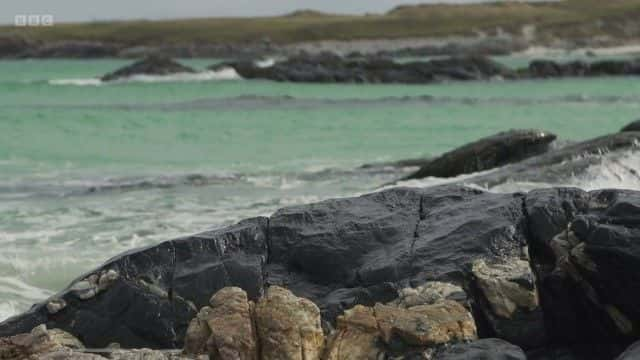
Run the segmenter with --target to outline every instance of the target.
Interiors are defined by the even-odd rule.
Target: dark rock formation
[[[324,53],[317,55],[311,55],[305,54],[292,57],[268,67],[261,67],[251,62],[244,62],[226,63],[213,66],[214,70],[224,67],[232,67],[245,79],[267,79],[277,81],[306,82],[320,82],[327,83],[340,82],[363,83],[427,83],[450,80],[476,80],[489,79],[495,77],[512,77],[512,72],[503,66],[484,57],[473,57],[442,59],[423,62],[397,63],[384,57],[370,57],[363,59],[344,58],[330,53]]]
[[[565,188],[533,191],[527,194],[494,194],[457,186],[447,186],[422,189],[396,188],[355,198],[338,199],[282,209],[269,218],[250,219],[233,226],[179,239],[122,254],[72,283],[70,287],[26,312],[0,324],[0,337],[27,332],[39,324],[68,331],[90,347],[100,347],[116,341],[125,347],[181,348],[188,324],[196,315],[196,309],[207,305],[210,294],[230,285],[246,289],[250,301],[258,300],[269,285],[287,286],[296,296],[308,298],[318,305],[327,329],[332,329],[336,316],[361,304],[378,314],[396,315],[403,322],[394,322],[405,339],[417,339],[405,331],[421,321],[415,313],[408,315],[397,309],[413,309],[421,301],[442,301],[454,308],[469,304],[481,338],[504,338],[544,359],[546,354],[558,354],[565,350],[581,359],[613,359],[640,337],[640,313],[636,305],[640,297],[640,192],[608,190],[589,192]],[[469,353],[488,354],[492,351],[517,359],[523,358],[519,349],[494,341],[466,344]],[[416,326],[418,338],[428,342],[447,334],[440,332],[429,334]],[[344,336],[339,341],[371,344],[366,338]],[[444,352],[451,359],[461,351],[457,346]],[[419,288],[430,281],[443,281],[450,284],[435,283]],[[387,345],[393,347],[392,337],[386,337]],[[438,306],[428,310],[441,315]]]
[[[486,360],[526,360],[527,358],[524,352],[520,348],[500,339],[482,339],[470,343],[453,345],[453,346],[436,354],[434,360],[467,360],[471,359]]]
[[[636,131],[640,131],[640,120],[633,121],[635,122],[630,123],[621,129],[621,132],[627,132]]]
[[[180,64],[167,57],[153,55],[127,66],[105,75],[100,79],[103,81],[111,81],[136,75],[166,75],[178,73],[194,73],[195,70]]]
[[[611,76],[628,75],[640,75],[640,61],[636,60],[606,60],[589,63],[580,61],[576,61],[565,63],[559,63],[549,60],[535,60],[530,63],[529,68],[519,71],[524,77],[541,78],[576,77]]]
[[[513,164],[507,165],[488,174],[480,175],[465,179],[465,182],[472,183],[491,188],[512,181],[516,182],[521,181],[533,183],[559,184],[564,183],[573,176],[584,173],[590,167],[596,165],[602,165],[606,167],[606,162],[615,162],[617,157],[622,156],[624,151],[635,149],[640,138],[640,132],[622,132],[564,146]],[[638,177],[639,173],[634,168],[626,168],[625,176]],[[600,156],[604,153],[611,153],[606,157]]]
[[[428,177],[439,177],[444,178],[486,170],[522,160],[546,152],[550,143],[557,138],[554,134],[540,130],[511,130],[487,137],[453,150],[427,162],[415,173],[410,175],[405,179],[418,179]]]

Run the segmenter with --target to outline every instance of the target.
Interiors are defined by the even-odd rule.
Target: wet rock
[[[635,75],[640,74],[640,63],[636,60],[605,60],[589,63],[580,61],[576,61],[565,63],[559,63],[549,60],[534,60],[529,65],[528,69],[520,71],[525,77],[542,78],[571,77],[617,76],[624,75]]]
[[[526,360],[527,356],[519,347],[500,339],[482,339],[467,343],[457,344],[440,351],[434,355],[433,360],[468,360],[472,359],[485,360]]]
[[[66,302],[62,299],[52,299],[47,303],[46,307],[49,313],[53,315],[54,314],[56,314],[62,310],[66,307]]]
[[[536,281],[528,261],[516,258],[496,263],[488,264],[483,260],[478,260],[473,265],[474,285],[481,291],[481,299],[477,300],[494,333],[499,337],[525,348],[533,348],[543,346],[546,341],[543,314],[540,307],[536,285]]]
[[[145,58],[144,59],[105,75],[100,79],[103,81],[111,81],[136,75],[166,75],[180,73],[194,73],[195,70],[180,64],[167,57],[155,55],[152,55]]]
[[[548,184],[565,183],[586,172],[591,166],[600,166],[607,167],[607,164],[624,155],[625,150],[635,151],[640,137],[640,132],[622,132],[596,138],[581,142],[567,145],[563,147],[552,149],[547,152],[516,163],[510,164],[489,173],[463,179],[465,183],[481,184],[486,187],[509,191],[509,182],[523,182]],[[640,175],[634,168],[626,168],[621,176],[636,178]],[[602,157],[602,153],[610,153],[608,157]],[[500,186],[508,186],[502,189]]]
[[[630,123],[621,129],[621,132],[627,132],[636,131],[640,131],[640,120],[636,120],[636,121]]]
[[[472,80],[487,79],[495,77],[509,77],[513,75],[509,69],[487,58],[476,56],[433,60],[425,62],[397,63],[384,57],[369,57],[362,59],[344,58],[331,53],[321,53],[316,55],[302,54],[276,63],[269,67],[261,67],[252,62],[240,62],[215,65],[211,68],[216,71],[222,67],[233,67],[243,78],[252,79],[258,78],[279,81],[332,83],[336,82],[401,83],[427,83],[450,80]]]
[[[50,314],[46,305],[50,300],[35,306],[23,315],[8,320],[0,325],[0,337],[27,332],[39,324],[45,324],[51,328],[60,328],[77,336],[89,347],[101,348],[115,342],[126,348],[182,348],[187,327],[196,314],[196,309],[207,305],[211,294],[227,286],[240,286],[255,300],[261,295],[263,283],[262,265],[266,257],[266,218],[248,219],[226,229],[217,230],[177,239],[146,248],[129,251],[106,262],[101,268],[81,277],[51,299],[63,299],[68,306],[56,314]],[[81,294],[99,289],[101,275],[105,284],[110,284],[106,289],[87,299],[78,298],[75,289]],[[109,270],[117,272],[117,278]]]
[[[405,179],[419,179],[427,177],[439,177],[444,178],[486,170],[512,163],[546,152],[550,143],[557,138],[554,134],[540,130],[512,130],[503,132],[476,141],[446,153],[432,160],[423,166],[416,172],[410,175]]]
[[[289,291],[280,287],[273,286],[268,289],[265,296],[256,304],[255,314],[257,329],[262,357],[268,359],[278,359],[307,360],[320,359],[323,352],[325,338],[321,327],[320,312],[317,306],[309,300],[296,297]]]

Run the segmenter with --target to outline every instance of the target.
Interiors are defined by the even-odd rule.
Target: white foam
[[[54,79],[49,81],[49,85],[65,85],[86,86],[98,86],[102,84],[102,81],[98,78],[74,78],[70,79]]]
[[[597,56],[612,56],[631,55],[640,53],[640,45],[624,45],[626,46],[621,46],[601,48],[581,48],[570,50],[559,48],[555,48],[539,46],[532,46],[521,52],[515,53],[512,55],[517,56],[533,57],[554,56],[586,56],[590,54],[593,54]]]
[[[137,75],[108,82],[104,82],[98,78],[82,78],[60,79],[54,79],[47,82],[51,85],[63,85],[86,86],[98,86],[113,83],[128,83],[132,82],[151,83],[176,82],[191,82],[214,81],[237,80],[242,79],[235,69],[228,66],[217,71],[207,71],[195,73],[179,73],[167,75]]]
[[[276,62],[276,60],[272,58],[266,58],[268,59],[260,60],[256,61],[255,64],[257,67],[262,68],[268,68],[273,66]]]

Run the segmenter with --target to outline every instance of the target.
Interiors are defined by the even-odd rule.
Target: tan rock
[[[263,359],[286,360],[309,360],[320,359],[324,346],[324,336],[321,326],[320,312],[317,306],[309,300],[294,296],[290,291],[273,285],[267,290],[266,295],[257,303],[255,311],[257,328]]]
[[[29,334],[21,334],[6,338],[0,338],[0,360],[12,360],[38,358],[46,354],[60,350],[64,350],[67,346],[78,348],[83,348],[81,342],[71,335],[61,330],[56,329],[48,331],[45,325],[36,326]]]
[[[376,359],[384,354],[384,349],[380,346],[378,326],[372,308],[358,305],[350,310],[345,311],[344,315],[337,317],[337,330],[333,332],[328,341],[325,357],[326,360],[371,359]]]
[[[246,292],[236,287],[228,287],[217,292],[210,300],[211,309],[207,319],[208,326],[211,331],[211,336],[207,344],[209,351],[210,358],[214,360],[256,360],[258,356],[258,351],[256,333],[252,317],[253,303],[249,302]]]
[[[211,308],[207,307],[203,307],[199,312],[196,317],[191,320],[187,329],[185,336],[185,343],[183,351],[184,354],[189,355],[205,354],[208,352],[207,343],[211,335],[211,331],[207,322],[208,318],[211,313]]]
[[[440,282],[429,282],[416,288],[406,288],[399,291],[399,298],[389,304],[392,305],[404,308],[421,305],[432,304],[449,299],[450,300],[456,297],[462,300],[467,297],[464,290],[459,286],[448,283]]]
[[[515,312],[519,309],[527,311],[535,311],[539,306],[539,301],[537,291],[533,282],[533,274],[528,262],[520,259],[512,259],[504,263],[493,264],[489,265],[483,260],[475,261],[472,267],[472,272],[475,277],[477,285],[483,293],[489,304],[493,313],[499,317],[507,319],[512,318]],[[531,281],[531,287],[523,286],[523,281]]]
[[[376,304],[374,312],[383,340],[389,344],[394,337],[399,338],[408,345],[423,346],[431,346],[454,342],[469,341],[477,338],[477,331],[473,317],[464,306],[454,301],[446,300],[445,301],[430,305],[422,305],[404,309],[388,305]]]

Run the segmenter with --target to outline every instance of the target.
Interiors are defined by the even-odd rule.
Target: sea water
[[[141,77],[103,85],[96,77],[129,63],[123,60],[21,60],[0,62],[0,320],[24,310],[67,285],[69,281],[121,251],[225,225],[250,216],[268,215],[280,207],[370,192],[410,171],[388,168],[359,169],[362,164],[436,155],[481,137],[512,128],[538,128],[553,132],[567,140],[581,140],[613,132],[640,115],[640,80],[634,77],[524,81],[502,81],[416,85],[298,84],[241,80],[231,71],[165,78]],[[566,185],[586,187],[640,187],[616,172],[617,163],[604,169],[595,169]],[[184,63],[202,69],[216,61],[190,60]],[[510,184],[500,190],[515,191],[531,184]],[[412,184],[424,186],[441,182],[434,178]],[[633,165],[639,160],[631,152],[626,160]],[[506,59],[507,64],[521,64],[523,59]]]

